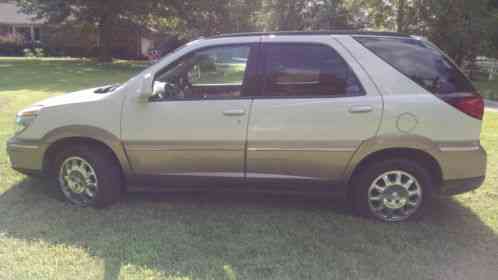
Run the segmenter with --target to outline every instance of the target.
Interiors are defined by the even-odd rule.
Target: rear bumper
[[[24,174],[32,175],[41,174],[43,169],[44,146],[36,142],[19,140],[15,138],[11,138],[13,139],[8,140],[6,149],[13,169],[20,172]]]
[[[455,195],[467,192],[474,190],[478,188],[483,184],[485,178],[483,175],[482,177],[468,178],[464,179],[448,180],[443,183],[441,190],[440,195],[447,196]]]
[[[443,195],[454,195],[470,191],[476,189],[482,185],[485,179],[487,164],[487,155],[485,150],[480,145],[476,147],[464,147],[442,152],[439,157],[439,161],[441,165],[443,180],[439,193]]]
[[[487,159],[487,155],[485,150],[480,146],[459,147],[455,147],[454,150],[444,150],[439,154],[438,159],[441,166],[444,181],[472,178],[482,177],[486,175]]]

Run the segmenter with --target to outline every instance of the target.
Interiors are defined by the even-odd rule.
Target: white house
[[[14,35],[21,36],[24,40],[28,42],[39,41],[41,37],[41,27],[44,23],[44,20],[39,20],[33,19],[33,17],[22,13],[17,5],[15,1],[4,0],[0,0],[0,36]]]

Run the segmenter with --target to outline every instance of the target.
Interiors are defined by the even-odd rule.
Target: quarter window
[[[265,48],[266,59],[265,66],[266,73],[265,96],[276,97],[306,97],[315,96],[319,97],[336,96],[351,96],[363,94],[363,90],[358,80],[349,66],[336,51],[327,46],[310,44],[267,44]]]
[[[466,92],[475,92],[471,83],[450,60],[443,55],[441,51],[428,42],[411,38],[387,38],[365,37],[355,37],[356,40],[379,57],[399,71],[424,88],[434,94],[441,95]]]
[[[219,98],[233,98],[240,97],[251,48],[250,46],[224,46],[222,47],[216,47],[192,53],[182,58],[168,68],[156,77],[154,85],[158,93],[153,99],[157,100],[166,99],[196,99]]]

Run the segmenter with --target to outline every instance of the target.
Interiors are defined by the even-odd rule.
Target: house
[[[41,27],[45,24],[44,20],[40,20],[34,19],[30,16],[23,14],[17,6],[15,2],[3,0],[0,0],[0,36],[20,36],[24,41],[28,42],[32,42],[39,41],[41,37]]]
[[[96,26],[91,24],[68,22],[57,24],[49,24],[45,19],[34,19],[32,16],[24,14],[14,1],[10,0],[0,0],[0,36],[11,36],[22,39],[23,44],[31,45],[34,43],[41,45],[48,49],[52,55],[58,55],[80,57],[90,57],[96,55],[100,42]],[[146,57],[149,50],[162,44],[162,41],[170,39],[169,35],[164,35],[156,31],[148,30],[138,26],[128,23],[121,23],[113,29],[112,52],[114,57],[120,58],[133,59]]]

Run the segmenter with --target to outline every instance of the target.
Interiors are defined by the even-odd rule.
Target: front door
[[[146,103],[128,101],[123,114],[123,137],[128,155],[134,172],[138,175],[153,175],[161,177],[171,184],[194,183],[202,183],[208,177],[219,177],[244,178],[245,144],[251,100],[243,97],[244,83],[250,67],[250,58],[255,46],[249,45],[229,45],[208,48],[189,53],[159,72],[155,77],[155,86],[163,87],[161,92]]]
[[[248,133],[247,178],[261,178],[288,179],[310,181],[340,181],[346,167],[355,151],[363,141],[374,136],[379,126],[382,109],[382,100],[375,87],[352,57],[330,36],[311,37],[306,43],[296,42],[292,36],[266,37],[263,42],[265,81],[263,95],[254,97]]]

